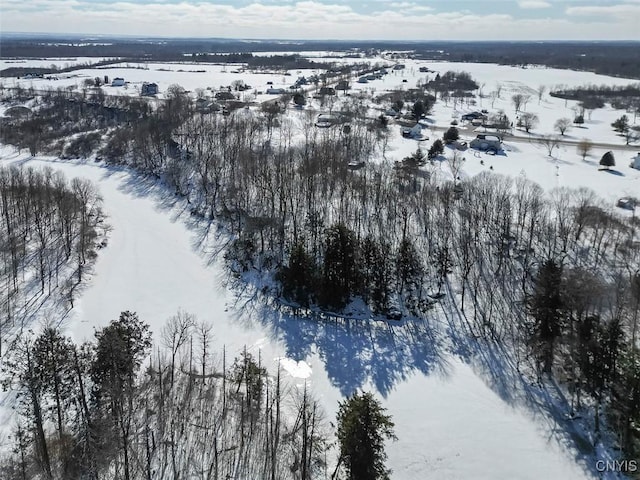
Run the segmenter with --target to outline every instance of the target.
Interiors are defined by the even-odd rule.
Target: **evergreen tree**
[[[358,250],[358,244],[354,232],[350,230],[343,224],[337,224],[327,229],[325,236],[325,244],[321,286],[318,297],[321,305],[327,307],[339,309],[344,307],[352,295],[356,292],[359,285],[357,262]]]
[[[416,121],[423,117],[426,113],[426,108],[424,102],[421,100],[417,100],[414,104],[412,110],[413,115]]]
[[[611,167],[615,166],[615,159],[613,154],[611,151],[607,151],[602,157],[600,161],[600,165],[605,167],[607,170]]]
[[[391,472],[385,467],[386,455],[384,448],[384,440],[396,438],[393,432],[394,425],[390,416],[386,415],[384,409],[371,393],[363,393],[354,395],[339,403],[339,410],[337,416],[337,435],[340,448],[340,463],[344,465],[349,480],[369,480],[388,479]]]
[[[303,94],[299,92],[298,92],[293,96],[293,100],[296,105],[301,107],[305,105],[306,104],[306,100]]]
[[[130,454],[131,430],[133,421],[136,378],[139,368],[149,352],[151,345],[150,327],[140,320],[135,313],[126,311],[121,313],[119,319],[111,321],[109,325],[95,334],[97,340],[91,374],[94,385],[94,397],[97,414],[103,422],[102,436],[106,439],[110,436],[116,438],[123,457],[124,480],[130,480],[131,476]]]
[[[632,459],[637,458],[640,453],[640,350],[632,346],[629,350],[622,355],[620,363],[620,380],[614,386],[614,414],[618,421],[619,426],[618,428],[621,439],[621,444],[626,457]]]
[[[441,155],[444,151],[444,146],[441,140],[440,139],[436,139],[433,143],[428,152],[428,159],[431,160],[435,159],[438,155]]]
[[[419,284],[423,269],[418,253],[413,243],[407,237],[401,241],[396,258],[396,268],[398,283],[398,290],[402,293],[407,288],[411,289]]]
[[[71,401],[74,390],[73,353],[73,344],[70,339],[64,337],[56,328],[46,327],[34,343],[33,354],[35,371],[44,393],[53,399],[53,417],[57,426],[59,438],[62,439],[64,430],[66,411]]]
[[[362,266],[361,273],[364,299],[371,302],[373,310],[377,313],[383,313],[388,305],[389,291],[392,279],[392,274],[388,257],[390,247],[387,242],[377,240],[371,236],[367,236],[362,243],[361,252]]]
[[[278,277],[281,283],[284,297],[305,307],[309,306],[310,300],[315,286],[316,268],[315,261],[307,251],[302,240],[299,240],[293,247],[291,252],[288,266],[281,267]]]
[[[553,260],[549,259],[543,263],[536,278],[534,291],[528,302],[529,311],[534,320],[530,335],[534,350],[542,363],[544,373],[550,373],[553,364],[555,344],[561,333],[562,319],[564,304],[561,293],[562,281],[562,268]]]
[[[626,132],[629,128],[629,121],[627,115],[623,115],[611,124],[615,131],[622,133],[626,133]]]
[[[459,138],[459,132],[457,128],[452,126],[447,130],[443,136],[443,139],[445,144],[450,144],[458,140]]]

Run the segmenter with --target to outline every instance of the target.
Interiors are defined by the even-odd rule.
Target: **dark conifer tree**
[[[356,293],[359,285],[357,262],[358,252],[358,243],[354,233],[341,223],[328,228],[325,234],[325,245],[321,284],[319,294],[320,304],[326,307],[339,309],[344,307],[354,293]]]
[[[281,267],[279,274],[279,279],[281,283],[284,297],[305,307],[308,307],[315,287],[316,267],[315,261],[307,251],[303,241],[299,240],[292,248],[288,265]]]
[[[387,456],[384,449],[384,440],[396,438],[393,432],[394,425],[390,416],[386,415],[384,409],[371,393],[363,393],[353,395],[339,404],[339,410],[337,416],[337,435],[340,448],[340,457],[339,462],[345,467],[348,480],[369,480],[388,479],[390,472],[385,465]]]
[[[528,302],[529,311],[534,320],[530,335],[533,348],[542,364],[542,368],[545,373],[550,373],[553,364],[556,342],[561,334],[564,304],[561,293],[562,281],[562,267],[551,259],[543,263],[536,278],[534,291]]]

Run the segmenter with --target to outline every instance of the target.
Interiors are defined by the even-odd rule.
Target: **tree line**
[[[11,166],[0,168],[0,253],[2,268],[0,278],[2,293],[0,297],[2,312],[0,324],[0,355],[4,354],[2,340],[6,338],[10,340],[18,333],[28,326],[29,309],[37,299],[55,295],[64,304],[73,305],[74,291],[95,259],[98,245],[108,228],[105,223],[100,198],[94,186],[88,181],[79,179],[67,180],[64,175],[49,168],[40,169]]]

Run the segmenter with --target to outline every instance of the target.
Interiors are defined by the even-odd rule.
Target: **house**
[[[271,87],[266,89],[266,94],[273,95],[281,95],[286,93],[286,90],[283,88],[277,88]]]
[[[223,91],[225,90],[221,91],[220,91],[215,94],[215,99],[218,100],[224,101],[231,100],[235,100],[235,95],[228,91]]]
[[[486,120],[487,116],[480,112],[475,111],[477,112],[472,112],[464,114],[461,116],[461,120],[466,121],[482,120]]]
[[[638,153],[638,155],[632,159],[630,166],[632,168],[640,170],[640,153]]]
[[[401,70],[405,68],[405,65],[403,64],[396,64],[395,66],[394,64],[393,70]]]
[[[337,124],[341,122],[340,116],[333,114],[320,114],[317,118],[315,126],[322,128],[327,128]]]
[[[401,127],[401,133],[404,138],[419,139],[423,139],[422,132],[422,125],[417,123],[412,127]]]
[[[153,96],[157,94],[158,94],[158,85],[155,83],[150,83],[144,82],[141,88],[141,96]]]
[[[350,86],[348,81],[346,80],[339,80],[335,88],[337,90],[346,90],[350,89]]]
[[[637,200],[635,198],[629,197],[622,197],[624,198],[620,198],[617,202],[617,207],[629,210],[634,210],[637,204]]]
[[[319,90],[319,95],[335,95],[336,93],[334,88],[330,87],[321,87]]]
[[[118,77],[117,77],[112,80],[111,85],[113,87],[125,86],[125,82],[124,78]]]
[[[500,137],[496,135],[492,135],[478,134],[476,138],[471,141],[469,145],[472,148],[477,149],[482,151],[491,150],[497,151],[501,149],[502,141]]]
[[[196,111],[203,114],[207,114],[219,111],[221,109],[220,105],[214,102],[207,98],[198,98],[195,103],[195,107]]]

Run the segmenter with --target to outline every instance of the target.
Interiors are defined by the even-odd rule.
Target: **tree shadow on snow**
[[[607,172],[608,173],[617,176],[625,176],[625,174],[617,170],[607,169],[600,169],[599,171]]]
[[[596,460],[613,461],[612,453],[603,448],[594,448],[594,440],[589,428],[593,423],[588,424],[569,418],[567,414],[571,409],[569,401],[558,384],[552,379],[542,378],[540,382],[532,381],[535,375],[522,373],[527,367],[522,359],[519,366],[516,361],[512,349],[506,345],[507,341],[499,341],[488,332],[481,336],[474,334],[466,317],[451,299],[451,291],[442,303],[442,310],[448,326],[447,333],[452,342],[452,350],[466,362],[503,401],[514,408],[527,411],[548,434],[547,440],[558,444],[562,450],[570,453],[581,468],[595,478],[602,478],[602,474],[596,470]]]
[[[398,383],[404,381],[416,373],[446,375],[448,370],[446,355],[438,338],[428,321],[416,318],[394,323],[369,319],[344,318],[285,306],[274,300],[266,301],[263,295],[256,295],[233,311],[237,321],[257,322],[270,333],[271,341],[283,343],[288,357],[298,361],[307,360],[315,354],[321,359],[330,382],[346,397],[371,383],[382,396],[386,397]]]

